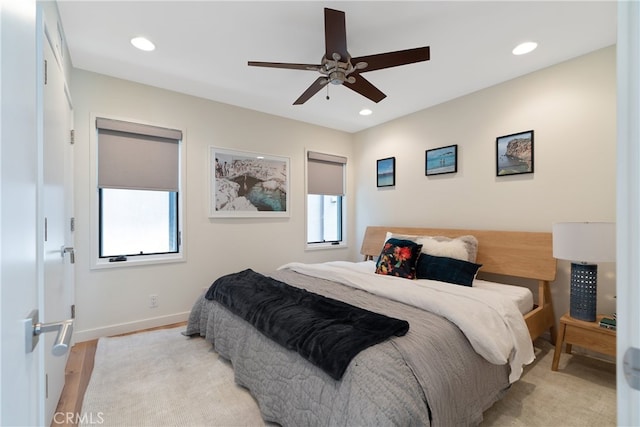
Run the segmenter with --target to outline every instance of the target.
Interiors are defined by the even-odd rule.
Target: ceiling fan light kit
[[[341,11],[325,8],[324,12],[325,26],[325,51],[320,64],[303,64],[248,61],[249,66],[317,71],[321,74],[293,104],[299,105],[304,103],[329,83],[336,85],[343,85],[376,103],[379,102],[387,96],[360,74],[367,72],[430,60],[430,50],[429,46],[354,58],[347,52],[345,14]]]

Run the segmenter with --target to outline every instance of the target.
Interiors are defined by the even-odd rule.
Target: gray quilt
[[[293,351],[288,350],[267,338],[247,323],[217,303],[200,297],[193,306],[186,331],[188,335],[200,334],[213,344],[218,353],[232,362],[237,383],[249,389],[258,402],[264,419],[286,426],[344,426],[429,425],[437,426],[478,425],[482,419],[482,413],[503,395],[508,386],[509,367],[490,364],[475,352],[462,332],[451,322],[434,314],[333,282],[307,276],[288,270],[268,274],[276,279],[301,288],[409,322],[410,330],[404,337],[396,337],[362,351],[351,362],[341,380],[337,381]]]

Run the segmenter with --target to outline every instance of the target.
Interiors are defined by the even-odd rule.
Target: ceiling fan
[[[316,71],[322,74],[293,104],[299,105],[304,103],[329,83],[337,85],[343,85],[377,103],[387,96],[361,75],[366,72],[430,60],[430,47],[423,47],[352,58],[347,50],[346,36],[345,13],[341,11],[325,8],[324,12],[325,24],[325,51],[320,64],[304,64],[249,61],[247,65],[252,66]]]

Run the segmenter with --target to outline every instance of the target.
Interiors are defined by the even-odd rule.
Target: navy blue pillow
[[[427,279],[440,281],[465,286],[472,286],[473,281],[478,270],[482,265],[452,258],[435,256],[423,253],[419,256],[416,268],[416,275],[418,279]]]

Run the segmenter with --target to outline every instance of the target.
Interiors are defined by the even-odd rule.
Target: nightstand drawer
[[[556,344],[552,366],[552,370],[556,371],[558,366],[562,345],[566,343],[566,352],[571,354],[572,345],[576,345],[590,350],[612,356],[616,356],[616,331],[600,327],[599,322],[603,315],[598,316],[596,322],[590,322],[574,319],[567,313],[560,318],[560,329]]]
[[[605,354],[615,356],[616,354],[616,336],[609,330],[598,326],[589,328],[585,328],[569,324],[567,323],[565,333],[564,342],[568,344],[572,344]]]

